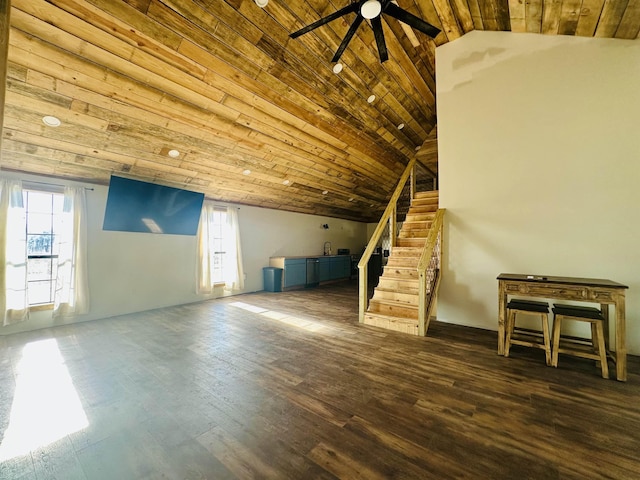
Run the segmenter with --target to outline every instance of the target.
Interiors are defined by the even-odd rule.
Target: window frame
[[[64,193],[63,189],[53,188],[42,188],[39,186],[33,186],[26,183],[23,187],[23,199],[25,215],[25,240],[27,247],[26,257],[27,263],[27,291],[28,307],[30,311],[52,310],[54,306],[55,284],[57,276],[57,264],[54,264],[59,256],[56,246],[56,216],[61,216],[63,212],[64,198]],[[48,279],[29,280],[29,261],[37,259],[50,259]],[[29,233],[29,215],[40,214],[43,213],[48,214],[50,218],[50,231],[47,233]],[[39,235],[51,236],[50,253],[48,254],[39,253],[33,254],[29,254],[28,248],[30,236],[36,236]],[[37,282],[49,282],[49,300],[45,302],[31,303],[30,286]],[[51,200],[50,209],[46,212],[30,211],[30,207],[29,197],[30,193],[37,194],[51,195]],[[59,212],[56,208],[56,201],[55,196],[59,197]]]

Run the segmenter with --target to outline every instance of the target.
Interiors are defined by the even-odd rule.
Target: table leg
[[[609,316],[609,304],[600,304],[600,308],[604,319],[604,332],[605,348],[608,353],[610,350],[610,339]]]
[[[616,325],[616,376],[618,381],[627,381],[627,364],[626,333],[625,310],[625,298],[624,294],[619,294],[616,299],[615,305]]]
[[[506,311],[507,297],[505,287],[503,281],[499,281],[499,293],[498,304],[499,308],[498,329],[498,355],[504,355],[505,343],[505,327]]]

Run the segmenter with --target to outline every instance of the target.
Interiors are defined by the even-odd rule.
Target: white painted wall
[[[436,52],[440,194],[440,205],[446,209],[444,270],[438,307],[439,320],[497,330],[497,275],[502,272],[604,278],[627,284],[627,340],[629,353],[640,354],[640,136],[637,131],[640,124],[640,41],[486,32],[472,32],[457,40],[439,47]]]
[[[0,335],[48,327],[59,324],[90,320],[168,306],[195,302],[224,294],[222,289],[209,297],[196,294],[196,236],[160,235],[142,233],[102,231],[108,188],[103,186],[85,185],[95,189],[87,192],[88,226],[88,261],[91,308],[89,314],[65,321],[52,320],[50,311],[32,312],[30,320],[16,325],[0,328]],[[263,290],[263,267],[269,266],[269,256],[290,255],[322,255],[324,242],[331,241],[334,252],[339,248],[347,248],[358,254],[367,243],[367,224],[345,220],[252,207],[240,206],[239,216],[244,269],[246,276],[244,293]],[[76,183],[2,171],[3,176],[65,185],[86,186]],[[329,224],[329,230],[322,229],[321,224]]]

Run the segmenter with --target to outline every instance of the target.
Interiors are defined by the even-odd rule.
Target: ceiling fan
[[[388,55],[381,20],[381,14],[386,14],[424,33],[432,38],[437,36],[440,30],[416,16],[399,7],[394,0],[359,0],[297,31],[290,34],[290,38],[296,38],[349,13],[357,13],[357,17],[353,22],[332,59],[332,63],[338,61],[360,25],[364,19],[370,19],[381,62],[388,60]]]

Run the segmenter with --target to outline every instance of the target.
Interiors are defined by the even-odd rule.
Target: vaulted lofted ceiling
[[[12,0],[1,168],[106,184],[112,174],[203,192],[209,197],[223,201],[364,221],[377,221],[408,160],[416,154],[430,176],[437,174],[435,48],[474,29],[635,39],[640,29],[640,0],[397,0],[400,7],[443,30],[434,40],[384,15],[382,21],[390,59],[381,65],[372,29],[363,23],[340,60],[344,68],[337,75],[330,60],[355,17],[352,13],[293,40],[289,34],[349,4],[348,0],[269,1],[264,9],[251,0]],[[44,126],[42,117],[50,114],[62,120],[59,127]],[[168,155],[171,149],[179,152],[175,158]]]

